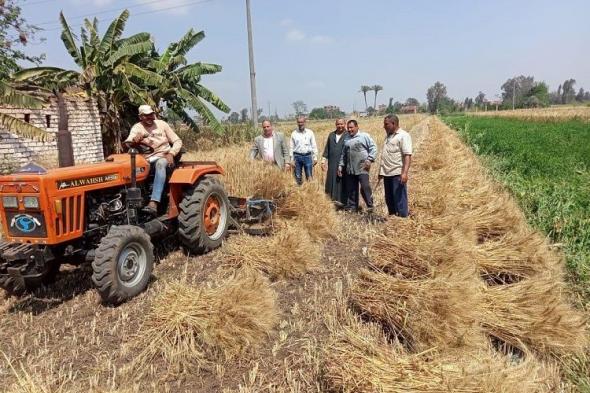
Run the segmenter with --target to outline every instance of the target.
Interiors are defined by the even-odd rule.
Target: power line
[[[19,6],[24,6],[35,5],[39,4],[46,3],[54,1],[59,1],[57,0],[38,0],[40,1],[30,2],[26,2]]]
[[[216,0],[197,0],[199,1],[194,1],[178,5],[155,10],[140,12],[133,14],[134,17],[142,15],[158,13],[174,9],[182,8],[187,6],[211,2]],[[43,31],[49,31],[62,30],[61,26],[48,29],[43,29]],[[83,26],[83,23],[79,23],[75,24],[69,24],[70,27],[78,27]],[[104,18],[102,19],[98,19],[98,22],[102,22],[108,20],[108,18]],[[124,7],[121,11],[126,9]],[[147,2],[142,4],[148,4]],[[87,15],[88,17],[93,15]],[[162,1],[158,0],[160,2]]]
[[[163,0],[153,0],[151,1],[145,2],[138,4],[132,4],[126,7],[106,10],[101,11],[90,14],[83,14],[71,17],[69,18],[72,19],[84,18],[107,13],[122,11],[126,9],[135,8],[140,6],[147,5],[155,3],[161,3]],[[54,20],[46,21],[37,23],[33,23],[33,25],[39,26],[51,24],[60,24]]]

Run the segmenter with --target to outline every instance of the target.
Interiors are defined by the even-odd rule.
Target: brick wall
[[[21,138],[0,127],[0,173],[8,173],[32,161],[36,162],[47,168],[58,166],[57,155],[56,135],[59,121],[58,114],[57,100],[51,99],[43,109],[21,109],[5,107],[0,107],[0,113],[9,114],[22,120],[28,117],[30,123],[54,135],[52,141],[42,142]],[[98,162],[104,160],[99,115],[95,101],[78,99],[66,98],[66,104],[69,121],[69,129],[72,135],[75,164]]]

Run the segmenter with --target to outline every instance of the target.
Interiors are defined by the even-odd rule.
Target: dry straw
[[[279,229],[276,234],[270,237],[255,237],[244,235],[232,237],[226,244],[222,252],[223,263],[227,267],[235,268],[244,267],[254,268],[269,275],[272,280],[299,277],[308,272],[319,269],[321,257],[321,248],[319,244],[313,241],[304,228],[298,222],[278,222]]]
[[[537,361],[532,357],[528,357],[525,361],[515,364],[509,362],[506,358],[492,354],[488,351],[453,351],[443,354],[433,349],[416,354],[408,354],[398,345],[391,345],[369,328],[358,325],[351,327],[345,327],[333,337],[324,350],[324,371],[322,378],[326,390],[332,392],[383,393],[430,392],[479,392],[484,393],[497,392],[501,393],[554,392],[559,386],[559,378],[555,368]]]
[[[305,183],[305,184],[290,191],[279,205],[277,213],[281,217],[297,220],[301,224],[300,228],[308,234],[313,240],[321,240],[335,237],[339,230],[338,219],[333,204],[325,194],[322,186],[316,183]]]
[[[564,287],[550,275],[538,275],[514,284],[488,287],[484,293],[485,305],[482,315],[482,321],[484,328],[491,336],[496,337],[509,344],[522,349],[524,345],[543,355],[550,355],[561,356],[570,353],[581,354],[588,345],[588,337],[586,331],[586,318],[566,302]]]
[[[360,310],[362,315],[382,324],[385,329],[397,337],[411,350],[423,350],[434,346],[439,348],[460,347],[480,347],[485,345],[486,341],[479,327],[478,311],[481,307],[481,283],[474,277],[475,271],[467,268],[457,269],[458,260],[453,265],[441,266],[432,278],[416,280],[399,279],[383,272],[362,271],[351,290],[351,302],[356,309]]]
[[[162,357],[169,366],[181,368],[185,366],[205,366],[211,361],[232,358],[260,344],[267,336],[278,320],[278,312],[276,304],[276,296],[267,279],[255,271],[242,269],[224,282],[213,287],[193,286],[178,282],[167,283],[153,303],[137,336],[135,346],[143,349],[135,361],[136,369],[141,369],[152,363],[156,357]]]

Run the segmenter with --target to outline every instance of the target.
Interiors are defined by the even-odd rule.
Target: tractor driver
[[[174,167],[174,157],[180,152],[182,145],[182,141],[172,129],[165,121],[157,119],[155,113],[150,105],[142,105],[138,108],[140,122],[135,124],[131,129],[128,137],[125,142],[132,142],[144,144],[152,148],[154,152],[144,155],[150,164],[150,171],[155,172],[153,188],[149,204],[143,209],[153,215],[157,215],[158,207],[166,181],[167,171],[167,167]]]

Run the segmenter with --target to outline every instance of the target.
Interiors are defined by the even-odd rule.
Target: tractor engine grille
[[[57,216],[55,220],[56,235],[59,237],[68,235],[68,234],[81,231],[83,227],[83,216],[82,212],[84,211],[83,200],[82,195],[77,195],[75,196],[66,197],[61,199],[62,214]]]

